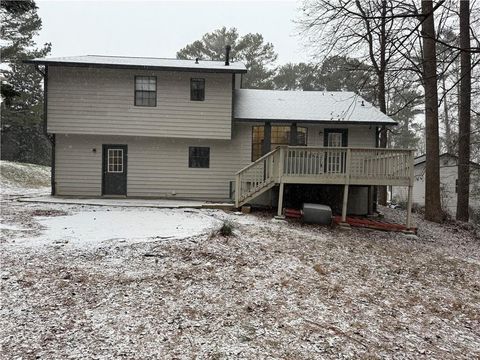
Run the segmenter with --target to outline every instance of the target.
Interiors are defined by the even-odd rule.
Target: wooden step
[[[242,197],[242,198],[239,202],[239,206],[241,206],[254,199],[262,194],[276,185],[274,181],[272,181],[267,183],[262,187],[254,192],[249,192],[247,196]]]

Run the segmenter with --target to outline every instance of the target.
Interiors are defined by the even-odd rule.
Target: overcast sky
[[[201,38],[203,34],[223,26],[236,27],[241,35],[248,33],[261,33],[266,41],[272,42],[279,55],[278,64],[290,62],[308,61],[306,51],[293,21],[297,16],[297,10],[301,3],[297,1],[162,1],[126,1],[122,0],[112,1],[99,0],[93,1],[65,1],[37,0],[38,12],[43,22],[43,28],[37,40],[38,44],[48,42],[52,43],[52,56],[62,56],[92,54],[163,57],[175,57],[178,50],[187,44]]]

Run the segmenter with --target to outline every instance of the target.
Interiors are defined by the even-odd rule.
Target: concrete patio
[[[120,207],[138,207],[161,208],[170,208],[174,209],[185,208],[199,208],[221,209],[230,210],[234,209],[234,203],[218,203],[194,200],[166,199],[155,199],[113,198],[89,198],[67,197],[63,197],[47,195],[42,196],[26,197],[18,198],[18,201],[22,202],[39,203],[62,204],[97,206]]]

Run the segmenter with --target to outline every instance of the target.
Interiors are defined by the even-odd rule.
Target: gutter
[[[146,70],[167,71],[190,72],[213,73],[247,73],[247,69],[240,69],[224,68],[226,69],[220,68],[214,69],[210,68],[192,67],[159,66],[137,65],[109,64],[96,63],[74,62],[51,61],[33,60],[25,60],[22,62],[27,64],[44,65],[46,66],[51,65],[69,67],[105,68],[118,69],[131,69]]]
[[[236,117],[233,119],[237,122],[254,123],[262,123],[268,121],[274,123],[288,123],[309,124],[319,124],[356,125],[361,125],[380,126],[378,125],[393,126],[398,125],[398,122],[369,121],[341,120],[330,120],[294,119],[280,119],[276,118],[274,119],[270,119],[242,118]]]
[[[44,72],[40,69],[38,64],[35,64],[35,70],[43,76],[44,80],[44,92],[43,115],[43,128],[44,134],[51,143],[51,194],[52,196],[56,194],[55,169],[55,147],[56,143],[55,134],[49,134],[47,126],[48,114],[48,67],[46,64],[44,67]],[[28,63],[26,60],[24,63]]]
[[[234,126],[234,113],[235,95],[235,74],[232,74],[232,93],[231,102],[232,100],[231,107],[231,138],[233,138]]]

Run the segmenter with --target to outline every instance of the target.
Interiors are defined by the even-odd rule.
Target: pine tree
[[[186,46],[177,52],[177,58],[182,59],[193,59],[197,58],[207,60],[225,60],[225,45],[231,45],[232,49],[230,55],[232,61],[243,61],[248,69],[248,73],[243,76],[242,82],[243,88],[273,88],[273,79],[275,72],[273,65],[277,59],[277,55],[272,44],[264,41],[263,36],[257,33],[256,34],[250,33],[240,37],[236,28],[231,28],[227,30],[225,26],[210,33],[204,34],[201,40],[198,40]]]
[[[0,35],[3,41],[1,46],[2,76],[1,92],[3,100],[1,116],[2,128],[2,158],[12,160],[27,162],[49,163],[49,143],[43,132],[42,126],[43,116],[43,98],[42,77],[33,66],[24,64],[22,60],[45,56],[51,51],[51,44],[46,44],[42,47],[37,49],[33,39],[40,31],[42,23],[37,13],[37,8],[34,1],[10,1],[2,2],[0,11],[2,24],[0,31]]]
[[[425,18],[422,24],[423,50],[423,79],[425,91],[425,119],[426,155],[425,208],[425,219],[436,222],[442,222],[442,213],[440,197],[439,140],[438,107],[437,73],[435,34],[435,28],[432,1],[422,1],[422,10],[423,14],[429,14]]]
[[[460,88],[459,111],[459,145],[458,168],[458,191],[456,215],[457,220],[468,222],[469,218],[469,203],[470,171],[470,153],[471,113],[471,56],[469,52],[470,46],[470,3],[468,0],[460,1],[460,45],[462,49],[460,56],[461,60],[461,77]]]

